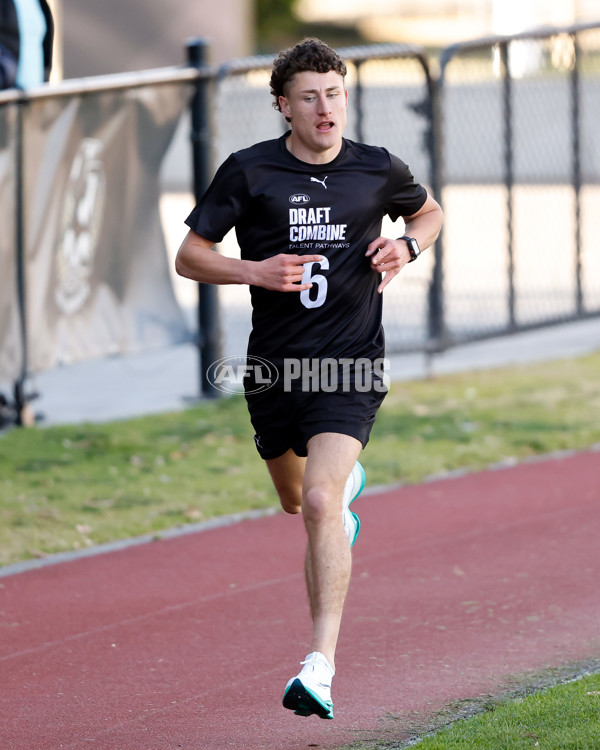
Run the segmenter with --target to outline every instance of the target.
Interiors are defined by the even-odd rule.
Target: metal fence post
[[[361,76],[361,69],[362,61],[355,61],[356,78],[355,99],[356,125],[356,140],[362,143],[364,140],[364,129],[363,92],[363,86]]]
[[[197,203],[210,184],[211,176],[210,149],[210,130],[209,79],[200,77],[196,82],[194,95],[191,104],[191,133],[193,164],[193,191]],[[211,383],[208,377],[208,367],[220,357],[220,337],[218,307],[218,290],[213,284],[198,283],[199,300],[198,309],[198,339],[201,395],[210,398],[218,397],[220,393]],[[200,70],[207,66],[209,44],[205,39],[194,38],[187,41],[187,59],[189,65]]]
[[[509,48],[509,43],[503,41],[499,46],[503,77],[503,103],[504,125],[504,165],[505,169],[504,176],[507,193],[507,222],[508,286],[509,298],[508,296],[509,330],[513,331],[517,329],[516,310],[515,271],[514,250],[514,215],[513,204],[514,172],[513,120],[512,99],[512,79],[510,67]]]
[[[428,86],[430,99],[428,145],[431,172],[430,178],[433,195],[443,209],[443,160],[444,146],[443,115],[442,100],[445,68],[442,66],[438,77],[428,76]],[[428,336],[429,340],[427,347],[430,353],[441,352],[448,346],[444,316],[444,231],[443,226],[433,248],[434,261],[431,279],[428,292]]]
[[[13,387],[13,392],[16,424],[21,425],[25,424],[24,416],[28,399],[24,389],[28,370],[28,346],[27,323],[25,258],[25,218],[24,195],[24,136],[23,109],[26,105],[20,101],[17,106],[15,156],[15,236],[17,297],[19,312],[19,323],[22,351],[21,372]]]
[[[578,36],[574,32],[570,37],[573,45],[573,65],[571,75],[572,155],[575,225],[575,299],[577,316],[582,316],[585,312],[583,293],[582,272],[581,204],[581,191],[582,181],[581,158],[581,121],[580,98],[579,53]]]

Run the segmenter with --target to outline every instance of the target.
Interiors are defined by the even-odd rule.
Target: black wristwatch
[[[421,250],[418,243],[416,239],[407,236],[403,236],[399,239],[405,240],[407,244],[409,252],[411,257],[409,262],[413,262],[421,254]]]

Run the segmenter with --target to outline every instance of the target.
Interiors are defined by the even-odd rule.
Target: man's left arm
[[[411,259],[407,241],[403,239],[394,239],[379,237],[369,244],[366,254],[371,260],[372,269],[384,275],[378,288],[380,294],[387,285]],[[405,225],[405,235],[416,239],[422,252],[433,244],[439,235],[443,221],[443,213],[441,207],[429,194],[422,207],[413,215],[404,217]]]

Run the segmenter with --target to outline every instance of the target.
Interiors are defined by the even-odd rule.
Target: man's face
[[[337,72],[318,73],[310,71],[305,71],[296,74],[286,86],[285,96],[278,98],[282,113],[291,120],[292,127],[293,153],[301,159],[312,161],[308,156],[313,156],[319,161],[334,158],[341,146],[342,135],[347,121],[347,92],[344,88],[344,79]]]

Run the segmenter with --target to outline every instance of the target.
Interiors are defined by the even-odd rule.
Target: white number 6
[[[312,275],[312,269],[315,264],[320,266],[322,270],[329,270],[329,261],[324,255],[321,261],[311,262],[305,263],[302,278],[302,284],[311,283],[317,287],[318,292],[315,299],[311,299],[310,295],[314,288],[301,291],[300,296],[301,303],[307,308],[314,308],[322,306],[325,301],[327,293],[327,279],[321,274]]]

